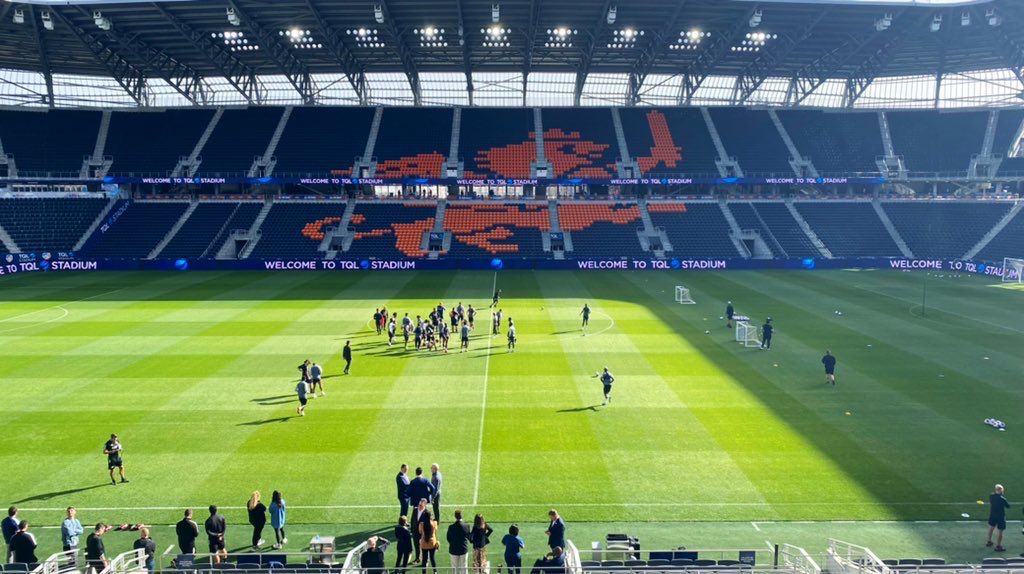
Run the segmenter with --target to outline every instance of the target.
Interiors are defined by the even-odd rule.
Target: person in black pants
[[[352,361],[352,352],[350,344],[350,341],[346,341],[345,345],[342,352],[342,356],[346,363],[344,370],[344,374],[349,374]]]
[[[266,524],[266,516],[267,508],[261,501],[261,496],[259,491],[254,491],[251,496],[247,504],[248,517],[249,521],[253,528],[252,541],[252,547],[254,551],[258,551],[260,547],[264,542],[262,538],[262,533]]]
[[[406,464],[401,464],[399,472],[396,477],[397,495],[400,506],[400,516],[408,516],[410,503],[409,492],[409,488],[410,482],[407,475],[408,467]]]
[[[549,527],[547,531],[549,548],[554,549],[557,547],[563,548],[565,544],[565,523],[559,515],[556,510],[552,509],[548,513],[550,521]]]
[[[195,545],[196,540],[199,534],[199,528],[197,524],[193,519],[193,513],[191,509],[184,510],[184,518],[175,525],[179,551],[183,554],[195,554],[196,550]]]
[[[773,334],[774,328],[772,324],[772,320],[769,316],[762,327],[762,341],[761,348],[765,350],[770,350],[771,346],[771,342]]]
[[[826,378],[826,383],[830,384],[834,387],[836,385],[835,378],[835,368],[837,360],[831,353],[830,350],[826,350],[824,355],[821,361],[824,366]]]
[[[519,535],[519,529],[517,525],[513,524],[509,528],[508,534],[503,537],[502,543],[505,548],[504,553],[504,558],[509,574],[520,574],[522,563],[521,551],[526,546],[523,540]]]
[[[412,534],[409,527],[407,518],[404,515],[399,517],[399,521],[394,530],[397,547],[397,555],[395,565],[395,569],[400,572],[404,572],[408,565],[413,546]]]
[[[422,547],[420,543],[421,534],[420,523],[427,519],[429,512],[427,505],[427,499],[421,498],[418,505],[413,510],[411,516],[411,523],[415,545],[414,546],[415,552],[414,563],[420,563]]]

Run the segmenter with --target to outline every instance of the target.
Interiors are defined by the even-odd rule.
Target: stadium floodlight
[[[989,26],[996,27],[1002,25],[1002,18],[994,8],[989,8],[986,12],[986,19]]]
[[[226,7],[226,13],[227,21],[234,26],[241,26],[241,21],[239,17],[236,13],[234,7]]]
[[[942,24],[943,18],[942,14],[936,14],[930,24],[930,28],[931,32],[936,32],[940,31]]]
[[[1020,284],[1024,283],[1024,259],[1010,258],[1004,258],[1003,266],[1002,281],[1004,283],[1015,283]]]
[[[384,24],[384,18],[383,7],[379,4],[374,4],[374,15],[375,21],[379,24]]]
[[[104,31],[108,31],[112,28],[112,24],[109,18],[104,17],[101,11],[97,10],[93,12],[94,23],[97,27]]]
[[[965,27],[971,25],[971,14],[969,10],[963,10],[961,16],[961,26]]]
[[[15,24],[24,24],[25,20],[24,10],[17,8],[14,11],[13,17],[12,19]]]
[[[762,10],[758,7],[751,16],[748,22],[750,28],[755,28],[760,25],[763,15]]]
[[[491,13],[491,17],[492,23],[498,23],[500,20],[500,5],[496,3],[492,5]]]
[[[43,26],[45,29],[50,31],[54,30],[54,23],[50,11],[44,11],[40,13]]]

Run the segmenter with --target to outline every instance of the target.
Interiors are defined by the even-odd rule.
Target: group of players
[[[458,333],[460,354],[469,350],[471,332],[475,329],[478,310],[471,304],[464,306],[461,301],[451,309],[446,308],[443,302],[439,302],[425,317],[417,314],[414,321],[406,312],[400,320],[397,312],[391,312],[386,307],[376,308],[372,319],[377,335],[387,335],[388,347],[393,347],[400,332],[403,342],[403,350],[408,350],[411,338],[414,350],[438,351],[447,354],[452,334]],[[507,319],[506,333],[508,353],[515,352],[517,336],[514,320],[504,316],[502,309],[498,307],[501,291],[496,290],[490,308],[495,310],[492,313],[492,336],[500,335],[503,322]]]

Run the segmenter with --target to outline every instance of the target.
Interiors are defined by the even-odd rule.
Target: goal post
[[[695,302],[692,298],[689,289],[681,285],[677,285],[675,288],[675,302],[682,304],[695,304]]]
[[[1010,258],[1004,258],[1003,265],[1002,282],[1007,283],[1024,283],[1024,259]]]
[[[758,347],[762,344],[759,335],[759,328],[755,325],[750,324],[748,320],[741,320],[736,317],[735,340],[747,347]]]

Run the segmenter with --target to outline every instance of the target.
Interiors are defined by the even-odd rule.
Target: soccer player
[[[463,322],[461,328],[461,348],[460,352],[464,352],[468,351],[469,345],[469,340],[471,327],[465,322]]]
[[[725,312],[727,319],[727,328],[732,328],[732,326],[734,315],[734,308],[732,302],[728,300]]]
[[[501,294],[501,289],[497,289],[494,293],[492,300],[492,304],[488,307],[491,308],[496,307],[499,303],[500,298]]]
[[[322,369],[315,361],[310,368],[310,393],[315,395],[318,385],[320,389],[320,397],[325,395],[322,385]]]
[[[761,349],[766,350],[770,350],[771,346],[771,341],[774,329],[772,322],[772,318],[768,317],[762,327],[762,338]]]
[[[468,307],[466,314],[467,314],[468,322],[471,329],[475,327],[474,323],[475,319],[476,311],[471,304]]]
[[[589,323],[589,319],[591,312],[589,306],[585,303],[581,311],[582,321],[581,329],[584,335],[586,334],[586,329]]]
[[[830,350],[826,350],[825,354],[821,360],[822,364],[824,365],[826,378],[826,383],[830,384],[834,387],[836,385],[834,372],[836,364],[836,358],[831,354]]]
[[[461,302],[459,302],[455,310],[458,317],[458,320],[460,323],[464,321],[465,317],[465,310]]]
[[[304,384],[309,382],[309,368],[311,363],[309,359],[308,359],[298,366],[298,370],[300,371],[301,375],[301,380]]]
[[[343,374],[349,374],[352,361],[352,351],[350,341],[346,341],[346,343],[342,351],[342,357],[346,363]]]
[[[121,456],[123,448],[120,442],[117,434],[111,434],[109,439],[104,446],[103,452],[108,458],[108,468],[112,485],[117,485],[113,474],[116,468],[119,472],[121,484],[129,482],[125,477],[123,461]]]
[[[451,327],[453,329],[457,329],[459,322],[459,318],[458,314],[454,308],[449,311]]]
[[[423,327],[422,321],[417,318],[417,324],[414,331],[414,342],[415,350],[419,351],[422,345]]]
[[[296,411],[299,416],[304,416],[304,410],[308,402],[307,397],[308,388],[306,383],[301,381],[296,385],[295,389],[298,398],[299,404]]]
[[[443,351],[446,355],[448,353],[448,349],[450,337],[450,331],[449,327],[447,323],[442,323],[440,327],[440,337]]]
[[[604,368],[602,373],[600,376],[600,380],[603,386],[604,402],[603,400],[602,406],[610,405],[612,386],[615,380],[615,379],[606,366]]]
[[[501,321],[500,313],[498,311],[492,315],[492,335],[498,335],[499,333]]]
[[[994,491],[989,497],[990,514],[988,520],[988,538],[986,543],[986,547],[993,547],[992,537],[994,531],[998,531],[994,551],[999,552],[1006,551],[1002,545],[1003,535],[1006,528],[1006,511],[1010,506],[1004,495],[1004,487],[1000,484],[994,485]]]
[[[394,340],[396,335],[396,325],[395,316],[392,316],[389,321],[388,326],[388,346],[390,347],[394,344]]]
[[[424,330],[425,347],[427,351],[434,350],[434,327],[432,323],[427,323]],[[431,312],[431,318],[433,319],[434,315]]]
[[[381,317],[380,308],[376,308],[373,316],[373,320],[377,335],[381,335]]]
[[[507,346],[508,352],[515,352],[516,338],[516,332],[515,327],[510,318],[510,323],[507,332],[507,336],[508,342]]]

